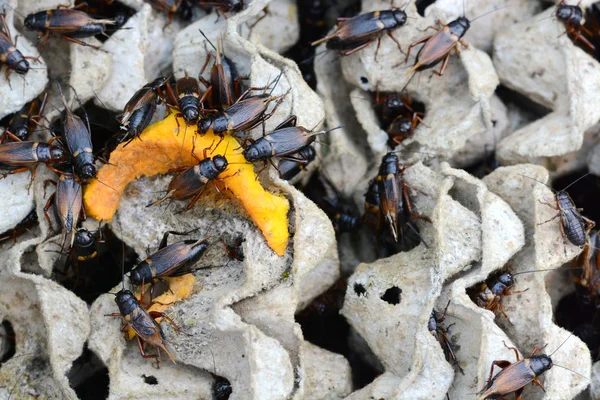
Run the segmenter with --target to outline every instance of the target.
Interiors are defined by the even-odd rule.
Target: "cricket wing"
[[[502,370],[496,375],[492,379],[486,386],[483,391],[479,393],[482,396],[477,400],[483,400],[493,395],[497,398],[506,396],[522,388],[533,381],[534,378],[536,377],[532,370],[528,359],[524,359],[513,364]]]
[[[204,252],[207,246],[204,242],[198,243],[194,240],[184,240],[168,246],[162,249],[150,256],[151,266],[156,272],[156,277],[173,276],[180,276],[194,271],[194,267]]]
[[[122,125],[126,125],[134,112],[145,106],[150,102],[155,101],[155,94],[150,88],[144,87],[134,94],[125,106],[123,112],[119,117],[119,121]]]
[[[417,71],[423,70],[431,67],[443,60],[446,55],[456,46],[457,42],[456,36],[449,33],[446,29],[442,29],[427,41],[418,53],[416,62],[412,69],[407,74],[407,75]]]

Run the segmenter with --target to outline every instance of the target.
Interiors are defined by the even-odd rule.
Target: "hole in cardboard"
[[[385,292],[380,298],[388,303],[392,305],[395,305],[400,304],[401,300],[401,296],[402,290],[395,286],[391,286],[393,287],[388,288]]]

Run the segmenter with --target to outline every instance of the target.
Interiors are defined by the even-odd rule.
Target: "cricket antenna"
[[[522,176],[526,177],[544,185],[551,189],[554,192],[561,192],[565,191],[570,187],[584,178],[591,174],[591,172],[588,172],[577,179],[562,189],[558,191],[557,191],[547,184],[534,178],[530,177],[529,176],[520,174]]]
[[[18,11],[17,9],[13,7],[8,4],[4,3],[3,5],[2,3],[3,13],[4,14],[6,14],[4,6],[9,8],[15,13],[22,17],[24,20],[26,17],[26,16]]]
[[[539,19],[540,20],[538,20],[534,22],[539,23],[549,19],[552,19],[556,17],[556,13],[553,13],[553,14],[547,17]]]
[[[583,378],[589,381],[591,379],[569,368],[565,367],[561,365],[555,364],[553,364],[554,366],[562,368],[569,371],[574,374],[578,375]]]
[[[541,181],[526,175],[520,174],[518,174],[524,177],[528,178],[542,184],[547,187],[551,190],[556,193],[556,190],[552,188],[552,187],[545,183]]]
[[[96,177],[92,178],[94,179],[98,182],[106,187],[107,187],[115,192],[117,192],[117,190],[106,183],[102,181]]]
[[[324,117],[310,130],[313,131],[320,125],[322,124],[325,119]]]
[[[324,50],[320,52],[315,52],[315,54],[297,63],[299,66],[302,65],[307,64],[312,61],[316,59],[317,57],[327,53],[330,51],[327,49]]]
[[[549,271],[553,271],[558,269],[560,268],[553,268],[549,269],[543,269],[524,271],[516,273],[512,273],[512,276],[516,276],[522,274],[540,272]]]
[[[591,174],[591,172],[588,172],[577,179],[573,182],[568,185],[564,188],[559,191],[564,191],[566,190],[573,185],[584,178]]]
[[[277,86],[282,76],[286,70],[285,66],[284,68],[281,69],[281,71],[277,77],[273,82],[273,83],[269,84],[269,86],[272,84],[273,84],[273,88],[272,86],[270,93],[269,91],[269,95],[273,95],[272,94],[274,90]]]
[[[225,150],[224,151],[222,154],[222,156],[227,156],[227,153],[230,142],[228,141],[227,141]],[[220,141],[215,148],[211,152],[211,154],[215,154],[214,153],[218,147],[220,143]]]
[[[120,231],[121,235],[121,248],[122,252],[121,257],[121,262],[122,282],[122,289],[124,292],[125,288],[124,278],[125,274],[125,260],[124,262],[125,254],[125,247],[122,228],[120,220],[117,215],[116,219],[119,226]]]
[[[214,45],[201,29],[199,29],[200,32],[205,39],[211,46],[215,51],[218,51],[216,47]]]
[[[409,223],[407,224],[409,228],[423,243],[426,248],[429,248],[429,246],[427,242],[425,241],[420,233],[416,228],[413,223],[409,221]],[[404,241],[404,236],[403,239]]]
[[[496,8],[483,14],[482,14],[471,20],[469,21],[472,23],[479,19],[492,13],[497,11],[513,6],[510,4],[505,6],[497,8]]]
[[[415,150],[411,150],[405,146],[401,143],[399,145],[404,147],[403,149],[390,151],[387,153],[402,153],[406,152],[409,153],[424,154],[429,155],[434,157],[438,157],[440,155],[439,154],[428,152],[421,151]]]
[[[107,111],[108,111],[108,109],[101,99],[99,97],[92,86],[91,84],[89,87],[94,95],[95,99],[99,101],[104,109]]]
[[[558,347],[549,355],[550,357],[556,353],[567,341],[573,334],[571,331],[569,335]]]

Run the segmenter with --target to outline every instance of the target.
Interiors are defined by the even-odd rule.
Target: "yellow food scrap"
[[[195,126],[186,127],[182,118],[177,119],[174,113],[165,119],[146,128],[141,135],[126,146],[120,144],[111,154],[109,164],[104,165],[98,170],[97,180],[92,180],[84,192],[84,201],[87,214],[95,219],[105,221],[111,220],[118,207],[120,199],[127,185],[140,177],[164,174],[176,168],[190,167],[200,162],[191,155],[193,147],[196,157],[204,158],[203,149],[212,148],[206,155],[210,157],[220,154],[226,157],[230,165],[221,175],[229,190],[240,200],[249,216],[261,230],[271,248],[280,256],[284,254],[289,238],[287,213],[289,209],[289,203],[284,197],[272,194],[264,189],[257,180],[253,164],[247,162],[236,139],[227,135],[215,150],[214,146],[222,139],[210,131],[203,135],[196,134]]]
[[[185,299],[191,296],[195,280],[195,277],[192,273],[177,277],[167,277],[163,279],[168,283],[170,290],[167,291],[153,300],[154,304],[146,310],[149,312],[164,312],[168,307],[177,302]],[[134,338],[136,334],[129,326],[126,332],[126,337],[129,341]],[[140,297],[142,293],[136,292],[136,297]],[[158,318],[157,322],[161,322],[162,318]]]

